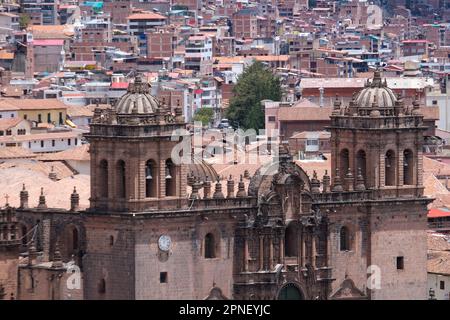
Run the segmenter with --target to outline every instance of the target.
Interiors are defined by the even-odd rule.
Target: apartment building
[[[212,40],[209,36],[203,35],[196,35],[194,36],[190,36],[186,42],[185,49],[185,69],[195,71],[199,75],[212,75],[212,71],[213,45]]]

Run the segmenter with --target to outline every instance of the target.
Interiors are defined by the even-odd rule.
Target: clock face
[[[171,238],[167,235],[161,235],[158,241],[159,249],[162,251],[168,251],[170,249],[171,243]]]

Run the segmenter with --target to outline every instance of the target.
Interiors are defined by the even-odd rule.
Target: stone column
[[[284,262],[284,239],[281,235],[280,237],[280,242],[279,251],[280,249],[279,256],[279,263],[283,264]]]
[[[159,196],[160,198],[164,198],[166,195],[166,186],[165,175],[166,177],[165,170],[165,160],[160,160],[159,163]]]
[[[187,181],[187,177],[188,169],[187,165],[183,164],[181,164],[180,169],[179,179],[180,183],[180,192],[179,196],[182,198],[185,198],[187,193],[186,189]]]
[[[403,150],[399,149],[397,158],[398,160],[397,164],[398,163],[397,169],[398,175],[397,173],[398,181],[397,179],[398,186],[403,186],[404,184],[404,167],[403,163],[404,161],[404,157]]]
[[[423,153],[421,148],[420,146],[417,150],[417,155],[413,162],[416,164],[416,172],[413,173],[417,176],[415,178],[416,184],[416,185],[420,187],[423,186]]]
[[[311,263],[313,267],[316,267],[317,264],[316,263],[317,248],[316,247],[316,240],[314,234],[312,234],[311,239]]]
[[[385,185],[385,155],[384,153],[380,153],[379,158],[379,172],[377,180],[378,180],[379,186],[380,187],[384,187]]]
[[[244,272],[248,272],[248,266],[249,268],[248,259],[248,241],[246,237],[244,240],[244,271]]]
[[[138,161],[138,174],[137,181],[138,179],[137,188],[137,198],[140,199],[145,199],[146,197],[146,174],[145,170],[146,162],[148,160],[142,159],[144,160]]]
[[[270,235],[269,238],[269,270],[272,270],[273,268],[273,260],[274,255],[273,240],[273,235]]]
[[[303,230],[301,230],[300,243],[300,260],[299,265],[303,266],[305,263],[305,238]]]
[[[45,219],[43,220],[42,221],[42,227],[43,247],[43,262],[48,262],[50,257],[50,251],[51,231],[51,220],[49,219]]]
[[[259,237],[259,270],[264,270],[264,237],[265,236],[261,235]]]

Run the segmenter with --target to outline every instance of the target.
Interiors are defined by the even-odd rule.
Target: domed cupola
[[[155,114],[160,107],[159,101],[155,97],[150,94],[150,89],[151,87],[149,83],[143,82],[140,76],[138,76],[133,83],[129,85],[127,93],[123,96],[120,99],[115,106],[115,108],[117,115],[146,115]]]
[[[357,94],[351,102],[350,108],[354,110],[356,109],[356,113],[360,116],[370,116],[375,114],[383,116],[393,116],[395,107],[397,101],[397,97],[391,89],[387,87],[386,78],[383,82],[381,78],[381,74],[379,70],[375,70],[374,77],[371,81],[367,80],[365,87]]]

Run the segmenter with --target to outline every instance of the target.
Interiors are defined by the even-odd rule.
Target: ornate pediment
[[[206,300],[228,300],[228,298],[224,295],[223,295],[222,291],[219,287],[213,286],[215,287],[212,287],[208,295],[205,299]]]
[[[340,287],[335,293],[330,296],[330,299],[338,300],[341,299],[350,299],[348,300],[357,299],[367,299],[367,296],[360,290],[355,286],[354,282],[350,279],[345,279],[342,283]]]

